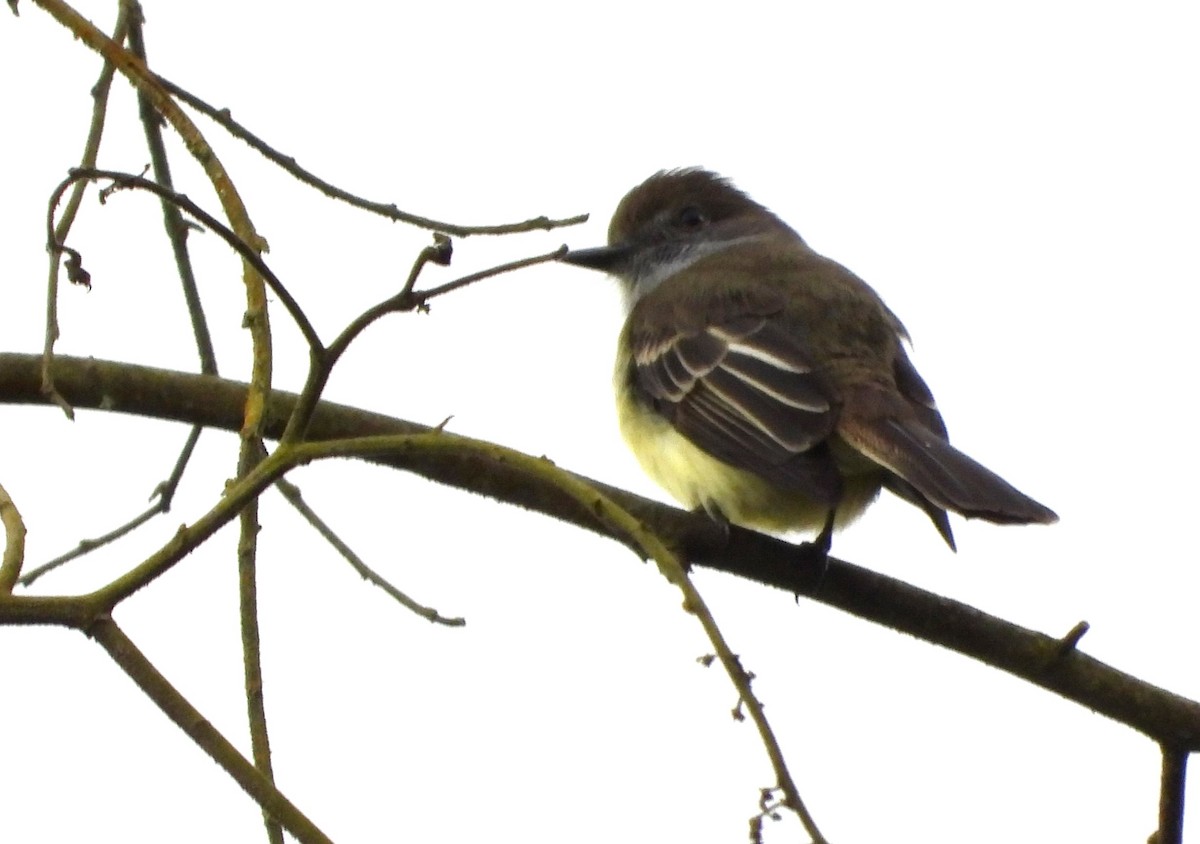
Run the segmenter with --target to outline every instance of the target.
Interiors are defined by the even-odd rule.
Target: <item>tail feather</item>
[[[946,510],[934,504],[910,484],[894,474],[890,474],[884,481],[884,486],[891,492],[899,497],[920,508],[927,514],[943,539],[952,551],[957,551],[956,544]]]
[[[999,524],[1053,523],[1059,518],[1053,511],[1022,493],[1002,478],[950,445],[944,438],[930,431],[914,419],[882,418],[867,424],[839,425],[839,434],[856,450],[887,469],[918,493],[936,510],[953,510],[968,518],[979,518]],[[893,484],[888,487],[913,500]],[[922,507],[932,515],[930,507]]]

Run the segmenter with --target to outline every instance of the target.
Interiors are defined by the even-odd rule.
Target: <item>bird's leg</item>
[[[822,555],[827,556],[831,548],[832,538],[835,523],[836,511],[836,507],[829,511],[825,522],[821,531],[811,544],[821,551]]]
[[[802,543],[799,548],[800,565],[815,567],[819,569],[810,593],[818,592],[828,569],[828,556],[831,546],[836,514],[836,508],[832,508],[829,512],[824,524],[820,532],[813,541]],[[797,601],[800,593],[796,593]]]
[[[730,533],[730,523],[728,519],[716,504],[709,500],[705,500],[699,509],[703,511],[709,518],[721,531],[723,543],[728,544]]]

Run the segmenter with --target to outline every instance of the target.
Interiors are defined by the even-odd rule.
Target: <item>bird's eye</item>
[[[680,211],[677,218],[677,223],[681,228],[690,229],[696,229],[701,227],[708,222],[708,217],[698,206],[687,206]]]

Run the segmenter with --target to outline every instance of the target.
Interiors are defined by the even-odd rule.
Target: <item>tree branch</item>
[[[298,840],[307,844],[332,844],[331,840],[274,786],[268,777],[258,770],[197,710],[171,685],[109,616],[101,616],[88,626],[86,632],[105,649],[112,658],[159,708],[197,744],[274,818],[284,825]]]
[[[805,564],[795,545],[747,530],[732,527],[727,541],[709,520],[597,482],[588,482],[672,544],[686,550],[689,562],[731,573],[813,599],[852,614],[969,656],[1047,689],[1131,727],[1178,752],[1200,751],[1200,703],[1178,696],[1107,665],[1052,637],[1017,626],[961,603],[833,558],[826,567]],[[58,357],[53,374],[64,396],[77,407],[112,410],[238,432],[247,385],[234,381],[90,359]],[[622,542],[628,541],[603,527],[595,515],[562,491],[493,462],[484,464],[468,455],[412,453],[373,458],[373,462],[404,469],[437,481],[544,513]],[[429,431],[429,427],[324,401],[316,409],[309,432],[309,440]],[[39,356],[0,353],[0,403],[47,404],[40,390]],[[276,391],[265,409],[263,434],[271,439],[280,436],[297,396]],[[28,624],[39,615],[31,605],[9,620]],[[62,612],[47,604],[45,612]]]

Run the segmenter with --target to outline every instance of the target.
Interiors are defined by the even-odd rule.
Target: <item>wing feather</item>
[[[733,466],[751,471],[773,482],[799,489],[822,501],[836,502],[841,480],[824,444],[836,421],[836,406],[822,378],[817,374],[801,331],[785,323],[778,307],[761,312],[741,310],[731,303],[711,308],[700,325],[649,320],[641,332],[632,332],[634,373],[631,381],[644,400],[671,421],[675,428],[704,451]]]

